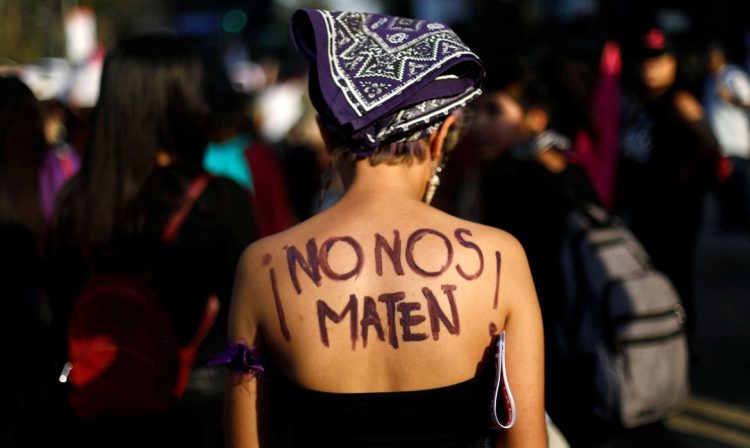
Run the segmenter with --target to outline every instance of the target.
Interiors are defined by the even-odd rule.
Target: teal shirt
[[[237,136],[221,143],[209,143],[204,156],[203,166],[205,170],[212,174],[229,178],[233,180],[248,190],[253,191],[254,187],[251,171],[244,154],[251,141],[247,134],[238,134]]]

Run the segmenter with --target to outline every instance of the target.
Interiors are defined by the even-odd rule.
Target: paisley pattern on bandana
[[[331,127],[346,135],[357,147],[373,148],[385,142],[412,140],[420,138],[453,110],[463,106],[481,93],[483,69],[478,57],[466,46],[454,32],[441,23],[376,14],[309,10],[299,10],[292,18],[292,33],[298,49],[312,61],[310,87],[313,102],[323,118]]]

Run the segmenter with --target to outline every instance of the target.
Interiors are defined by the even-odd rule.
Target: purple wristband
[[[208,367],[215,367],[225,365],[232,371],[238,373],[249,373],[256,377],[261,376],[264,372],[264,368],[260,351],[254,346],[249,346],[243,343],[230,343],[227,343],[226,349],[207,363]]]

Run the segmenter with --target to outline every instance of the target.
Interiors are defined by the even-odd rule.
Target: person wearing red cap
[[[657,269],[665,273],[673,283],[681,297],[687,313],[689,334],[694,334],[695,318],[692,279],[694,253],[702,217],[703,194],[716,180],[716,163],[718,159],[718,145],[705,118],[701,105],[691,93],[679,88],[677,83],[678,63],[674,46],[660,29],[652,29],[643,36],[641,78],[645,92],[642,104],[626,106],[626,117],[621,134],[620,207],[629,219],[633,230],[648,251]]]

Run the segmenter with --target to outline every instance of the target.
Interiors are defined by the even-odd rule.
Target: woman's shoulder
[[[412,240],[416,244],[423,237],[429,237],[428,233],[446,239],[451,247],[471,247],[476,244],[487,257],[497,250],[505,260],[526,260],[524,249],[516,238],[507,231],[456,217],[436,209],[430,209],[419,221],[391,221],[375,227],[371,232],[361,230],[374,228],[370,222],[363,223],[361,227],[353,226],[350,232],[338,228],[327,220],[315,221],[315,218],[298,224],[284,231],[259,239],[247,247],[243,253],[240,265],[245,274],[251,274],[257,270],[259,266],[268,266],[270,259],[287,258],[290,249],[306,258],[310,250],[317,253],[326,242],[332,239],[338,241],[350,238],[365,250],[367,245],[386,244],[390,247],[396,243],[396,237],[405,251]],[[372,234],[372,238],[359,239],[363,232]]]
[[[509,232],[499,228],[456,217],[442,212],[446,217],[446,221],[449,227],[453,227],[457,229],[465,229],[471,232],[471,235],[479,242],[488,246],[493,246],[515,255],[523,255],[523,248],[517,238]]]
[[[301,223],[281,232],[263,237],[254,241],[246,247],[241,256],[239,264],[240,270],[249,273],[259,266],[267,266],[269,258],[277,252],[282,251],[290,244],[290,241],[295,241],[305,237],[311,238],[312,234],[303,227]],[[255,267],[252,269],[248,268]]]

